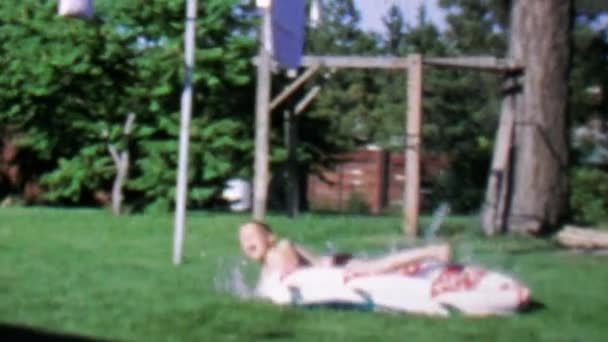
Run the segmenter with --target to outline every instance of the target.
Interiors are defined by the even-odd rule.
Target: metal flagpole
[[[257,0],[257,5],[261,10],[263,16],[260,31],[260,35],[259,60],[257,69],[255,131],[254,183],[253,188],[254,199],[253,204],[253,218],[257,220],[263,220],[266,213],[266,206],[268,186],[269,170],[269,162],[268,158],[269,150],[270,112],[271,65],[271,55],[272,43],[270,37],[270,12],[271,0]]]
[[[191,117],[193,88],[192,83],[192,77],[194,66],[195,34],[195,29],[197,10],[197,0],[187,0],[185,33],[184,36],[184,44],[185,74],[184,85],[181,97],[180,133],[179,142],[179,154],[176,193],[175,215],[173,243],[173,264],[177,265],[181,263],[182,255],[182,250],[185,232],[185,216],[186,208],[187,178],[189,139],[189,129]]]

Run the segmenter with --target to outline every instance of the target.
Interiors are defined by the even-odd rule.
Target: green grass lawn
[[[141,215],[114,217],[105,211],[38,208],[1,208],[0,213],[0,323],[61,334],[85,336],[106,340],[149,341],[220,341],[287,340],[316,341],[544,341],[605,341],[608,335],[608,257],[562,250],[548,240],[505,237],[488,240],[480,236],[474,218],[450,218],[443,226],[451,234],[441,237],[452,242],[457,259],[481,264],[511,273],[530,286],[535,299],[544,304],[544,308],[508,317],[476,318],[434,318],[409,315],[325,309],[278,307],[256,300],[243,300],[218,286],[230,279],[231,270],[242,262],[236,240],[236,226],[249,216],[220,213],[198,212],[189,214],[183,265],[175,268],[171,263],[172,215]],[[318,251],[324,251],[326,242],[332,242],[339,250],[357,250],[375,254],[396,246],[408,246],[400,238],[400,217],[330,216],[306,215],[293,221],[276,214],[268,219],[280,234],[300,241]],[[254,265],[243,265],[246,279],[251,282],[256,269]]]

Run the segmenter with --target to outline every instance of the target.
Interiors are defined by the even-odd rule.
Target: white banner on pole
[[[271,5],[271,0],[256,0],[256,3],[257,7],[262,8],[269,8]]]
[[[58,12],[60,16],[71,17],[78,17],[91,18],[94,13],[94,7],[93,0],[59,0],[58,7]]]

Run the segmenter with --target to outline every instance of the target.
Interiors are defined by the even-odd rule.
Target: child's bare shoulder
[[[292,242],[286,239],[283,239],[279,241],[268,251],[265,263],[267,267],[274,268],[278,268],[282,269],[286,267],[292,267],[293,265],[298,263],[297,253]]]
[[[297,253],[294,247],[295,246],[293,242],[287,239],[282,239],[275,243],[275,244],[268,252],[269,256],[272,256],[280,258],[284,258],[289,257],[293,254]]]
[[[281,239],[275,244],[275,248],[279,250],[290,249],[291,249],[294,247],[294,243],[290,240],[286,239]]]

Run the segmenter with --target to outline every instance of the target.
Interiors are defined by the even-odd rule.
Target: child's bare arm
[[[434,246],[429,246],[402,251],[376,259],[368,260],[361,260],[357,259],[353,260],[347,264],[347,270],[355,274],[375,274],[393,271],[394,270],[422,260],[430,259],[434,259],[445,262],[449,261],[450,255],[450,249],[448,245],[432,245]]]
[[[385,257],[379,260],[382,269],[379,271],[389,271],[407,265],[411,263],[429,259],[433,259],[445,262],[449,261],[450,257],[450,249],[448,245],[430,245],[432,246],[421,247],[409,250],[402,251]]]

